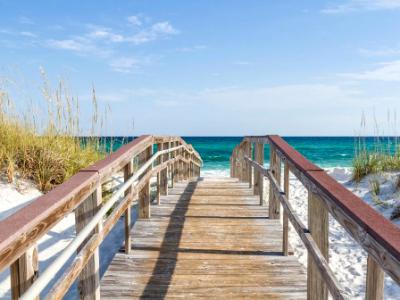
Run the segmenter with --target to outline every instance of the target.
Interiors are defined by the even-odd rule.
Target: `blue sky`
[[[15,102],[24,103],[30,98],[39,97],[40,77],[39,67],[44,69],[54,85],[59,78],[66,80],[73,94],[78,97],[84,120],[89,120],[90,94],[94,85],[101,106],[109,105],[111,109],[106,135],[135,135],[144,133],[190,135],[234,135],[275,133],[283,135],[351,135],[359,131],[362,112],[372,124],[374,112],[381,129],[389,133],[387,118],[388,110],[392,117],[400,107],[400,0],[278,1],[240,1],[236,0],[170,1],[6,1],[0,0],[0,75],[4,84],[5,78],[17,83],[18,87],[12,96]]]

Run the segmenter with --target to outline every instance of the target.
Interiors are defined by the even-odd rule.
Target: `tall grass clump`
[[[375,174],[387,171],[400,171],[400,144],[399,146],[397,135],[384,137],[379,134],[379,128],[375,119],[375,134],[372,145],[367,145],[367,138],[360,135],[357,139],[355,145],[355,153],[353,161],[353,180],[357,182],[361,181],[366,176],[370,174]],[[361,126],[365,129],[365,118],[363,115]],[[396,116],[394,113],[394,129],[395,131],[396,123]],[[388,114],[388,121],[390,124],[390,114]]]
[[[14,181],[17,173],[21,177],[33,180],[41,191],[45,192],[63,182],[81,169],[104,157],[106,153],[104,144],[100,143],[99,134],[101,119],[98,115],[96,95],[93,88],[92,106],[93,110],[91,133],[84,140],[81,138],[82,132],[80,124],[78,99],[71,96],[64,83],[60,80],[55,91],[51,89],[44,72],[42,72],[43,79],[42,98],[38,104],[42,109],[41,113],[32,105],[25,113],[21,113],[21,107],[17,108],[4,88],[0,87],[0,170],[10,183]]]

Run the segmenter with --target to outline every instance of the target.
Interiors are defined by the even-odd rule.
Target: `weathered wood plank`
[[[100,290],[99,267],[99,248],[94,249],[92,257],[88,261],[85,267],[80,271],[78,286],[80,299],[89,300],[96,300],[100,299]],[[75,220],[76,232],[78,233],[85,227],[100,208],[102,201],[101,187],[99,186],[81,205],[76,208],[75,213]],[[101,224],[99,224],[94,231],[93,234],[97,233],[102,230],[100,228]],[[78,250],[79,253],[81,247]]]
[[[283,213],[283,253],[285,256],[288,255],[288,245],[289,247],[288,236],[289,231],[288,216],[287,211],[284,210]],[[287,162],[285,162],[284,167],[284,192],[287,200],[289,201],[289,168]]]
[[[148,181],[139,192],[139,209],[138,207],[139,213],[138,212],[139,218],[150,218],[151,213],[150,210],[150,181]],[[142,152],[141,157],[142,161],[145,162],[151,157],[153,151],[152,146],[147,148]]]
[[[294,256],[282,256],[282,227],[279,220],[268,220],[268,207],[259,206],[259,196],[252,196],[252,191],[246,183],[239,183],[235,180],[207,180],[197,182],[178,182],[170,191],[168,196],[162,196],[161,205],[152,206],[152,219],[137,221],[131,231],[133,238],[131,254],[117,254],[102,279],[101,290],[103,299],[127,299],[150,298],[155,299],[184,298],[197,298],[262,299],[306,299],[306,271]],[[232,189],[234,193],[223,191]]]
[[[309,191],[308,194],[308,227],[312,237],[324,257],[328,262],[329,252],[329,224],[328,211],[318,196]],[[308,299],[323,300],[328,298],[328,289],[324,279],[318,270],[316,263],[312,257],[308,255],[308,289],[307,287],[308,295]]]
[[[37,247],[33,247],[27,250],[24,254],[11,265],[10,269],[11,287],[12,299],[19,299],[22,294],[30,287],[38,275],[39,267],[38,258]]]
[[[366,295],[365,300],[380,300],[384,299],[384,272],[380,267],[370,255],[368,255],[367,267],[366,290]]]
[[[125,212],[124,226],[125,242],[125,253],[129,253],[130,252],[131,244],[130,232],[131,226],[131,207],[129,204]],[[124,168],[124,181],[126,181],[132,176],[133,172],[133,161],[131,160]],[[132,192],[132,188],[128,188],[125,193],[125,197],[126,197]]]

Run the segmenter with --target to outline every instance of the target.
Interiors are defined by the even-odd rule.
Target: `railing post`
[[[380,300],[384,298],[384,273],[380,266],[375,261],[371,255],[368,255],[367,266],[366,289],[366,293],[365,300]]]
[[[184,162],[183,163],[183,176],[184,180],[187,180],[188,178],[188,172],[189,168],[188,167],[188,163]],[[184,151],[184,155],[185,159],[188,159],[188,155],[187,155],[186,151]]]
[[[131,247],[130,227],[131,225],[131,204],[129,204],[125,212],[125,253],[128,254],[130,253]],[[131,160],[124,168],[124,181],[126,181],[132,176],[133,172],[133,161]],[[132,192],[132,188],[130,186],[125,192],[125,197],[129,197]]]
[[[171,184],[171,188],[175,187],[174,186],[175,176],[174,177],[175,173],[175,163],[172,163],[170,166],[170,172]]]
[[[174,168],[174,183],[178,182],[179,180],[179,165],[180,163],[178,159],[175,163]],[[179,150],[175,150],[174,153],[175,153],[175,157],[179,156]],[[176,141],[175,144],[176,147],[178,145]]]
[[[270,168],[274,176],[274,177],[279,185],[280,187],[281,181],[281,162],[277,154],[276,155],[276,151],[272,145],[270,145]],[[272,186],[270,184],[269,193],[269,217],[272,219],[279,219],[280,217],[280,204],[279,199],[276,198],[272,190]]]
[[[253,168],[253,178],[254,182],[253,187],[253,191],[254,195],[259,195],[259,184],[258,179],[259,173],[256,168]],[[254,145],[254,161],[257,161],[257,157],[260,155],[258,153],[259,149],[258,145],[256,142]]]
[[[160,201],[161,195],[161,190],[160,192],[161,186],[161,175],[159,171],[156,176],[156,204],[159,205],[161,204],[161,199]]]
[[[82,270],[79,276],[78,291],[79,289],[80,299],[89,300],[100,299],[100,288],[99,265],[99,250],[97,247],[93,252],[93,254],[86,265]],[[102,191],[100,183],[95,191],[78,206],[75,210],[75,225],[77,234],[89,223],[91,219],[97,212],[100,209],[102,201]],[[100,232],[103,224],[99,223],[93,233]],[[77,251],[79,252],[84,244],[84,242],[81,247],[79,247]]]
[[[31,286],[37,277],[39,268],[38,259],[37,246],[31,248],[26,252],[10,266],[11,289],[12,299],[14,300],[19,299],[22,294]],[[39,297],[35,298],[39,300]]]
[[[161,202],[160,198],[161,194],[161,172],[163,171],[159,171],[156,176],[156,202],[158,206]],[[158,143],[157,146],[157,151],[162,151],[163,149],[163,143]],[[163,155],[162,155],[158,157],[158,163],[159,165],[163,163]]]
[[[329,220],[328,211],[319,196],[308,190],[308,227],[313,238],[327,262],[329,258],[329,241],[328,237],[329,229]],[[326,300],[328,297],[328,290],[326,285],[318,270],[317,266],[312,257],[308,254],[307,297],[310,300]]]
[[[283,210],[283,244],[282,242],[283,250],[283,255],[286,256],[288,255],[288,244],[289,246],[288,239],[288,234],[289,230],[288,217],[286,210]],[[287,161],[285,161],[284,166],[284,192],[287,200],[289,201],[289,167]]]
[[[254,180],[254,190],[255,194],[260,196],[260,205],[264,205],[264,184],[263,186],[264,180],[264,176],[257,171],[253,174],[255,175]],[[262,143],[256,143],[255,146],[255,161],[261,165],[265,164],[264,163],[264,144]]]
[[[233,152],[232,155],[230,157],[230,177],[233,178],[234,178],[234,167],[233,163],[234,161],[233,156]]]
[[[246,175],[246,179],[249,183],[249,188],[253,187],[252,186],[252,167],[251,163],[245,160],[244,163],[246,166],[245,171]],[[252,143],[247,141],[245,151],[245,156],[246,156],[251,159],[252,153]]]
[[[239,162],[239,180],[242,182],[246,181],[245,180],[245,176],[244,172],[245,168],[244,155],[244,150],[243,145],[240,145],[238,150]]]
[[[168,195],[168,165],[166,168],[161,171],[160,186],[160,191],[161,195]],[[168,153],[163,155],[161,163],[167,162],[169,158],[169,154]],[[169,148],[169,143],[164,143],[163,146],[163,150],[165,150]]]
[[[139,218],[143,219],[147,219],[150,218],[151,214],[150,209],[150,182],[149,180],[139,192]],[[151,145],[141,153],[142,161],[145,162],[152,156],[152,145]]]

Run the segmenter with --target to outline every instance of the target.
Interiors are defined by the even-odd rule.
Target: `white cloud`
[[[357,11],[368,11],[385,10],[400,9],[400,0],[348,0],[340,4],[334,5],[327,7],[322,10],[323,13],[332,14],[339,14],[352,12]]]
[[[168,22],[159,22],[152,25],[151,29],[154,33],[169,34],[176,34],[179,32]]]
[[[400,81],[400,60],[395,60],[397,61],[386,62],[378,64],[376,68],[362,72],[358,73],[345,73],[340,75],[350,79],[359,80],[370,80],[379,81],[396,82]]]
[[[125,40],[132,43],[137,45],[147,43],[156,40],[160,38],[164,38],[170,35],[174,35],[179,33],[179,31],[174,28],[169,22],[159,22],[154,24],[149,28],[140,30],[140,31],[132,35],[125,38]]]
[[[135,26],[141,26],[142,24],[141,18],[140,17],[136,15],[132,15],[132,16],[127,17],[127,21],[131,24]]]
[[[50,47],[59,49],[68,50],[79,52],[86,50],[86,45],[73,39],[66,39],[62,40],[48,40],[48,44]]]
[[[99,39],[106,40],[110,42],[123,42],[125,39],[123,35],[119,34],[113,33],[111,29],[107,28],[99,27],[94,27],[93,30],[88,33],[88,37],[94,39]]]
[[[37,35],[31,32],[27,31],[22,31],[21,30],[20,35],[28,37],[35,38],[37,37]]]
[[[129,57],[120,57],[122,58],[114,59],[110,62],[110,67],[115,71],[125,73],[130,73],[135,69],[137,68],[140,63],[139,62],[137,59]]]
[[[205,45],[195,45],[193,46],[177,48],[176,51],[181,52],[192,52],[199,51],[203,50],[207,48]]]
[[[127,28],[124,33],[120,32],[116,33],[113,29],[105,27],[93,25],[88,25],[89,31],[86,35],[85,33],[85,38],[94,40],[99,41],[103,41],[111,43],[130,43],[136,45],[142,44],[157,40],[157,39],[164,38],[170,35],[174,35],[180,32],[172,26],[169,22],[165,21],[152,24],[146,28],[142,27],[138,30],[137,29],[132,32],[125,32],[128,31],[132,31],[132,28]],[[129,21],[131,24],[133,20]],[[134,17],[132,16],[127,19]]]

